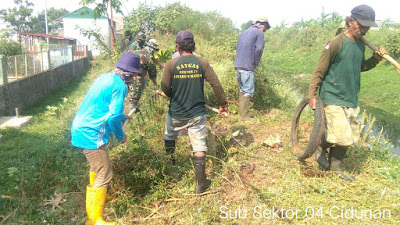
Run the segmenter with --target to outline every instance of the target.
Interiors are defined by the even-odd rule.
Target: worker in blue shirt
[[[270,28],[270,26],[267,18],[264,17],[257,19],[255,23],[240,35],[238,41],[236,48],[236,53],[235,62],[234,66],[236,71],[236,76],[240,91],[239,96],[239,119],[243,121],[252,121],[253,119],[249,117],[248,113],[250,100],[253,97],[255,88],[254,79],[254,70],[259,64],[264,48],[264,32]]]
[[[124,99],[128,92],[128,85],[134,77],[141,73],[140,68],[140,59],[137,54],[129,52],[124,52],[120,59],[114,66],[118,67],[111,72],[102,75],[95,80],[85,97],[74,119],[71,127],[72,145],[81,149],[90,164],[90,183],[87,187],[86,200],[86,208],[88,216],[88,220],[85,224],[115,224],[105,222],[102,215],[105,201],[107,196],[107,189],[113,177],[113,171],[107,149],[111,132],[121,144],[126,142],[127,138],[122,128],[122,123],[126,120],[131,118],[123,114],[124,104]]]

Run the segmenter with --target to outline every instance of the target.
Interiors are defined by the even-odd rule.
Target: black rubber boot
[[[205,167],[205,156],[199,157],[194,156],[195,177],[196,179],[195,192],[196,194],[200,194],[204,192],[211,184],[211,180],[207,179],[206,180]]]
[[[165,140],[165,147],[167,154],[171,155],[170,156],[171,164],[174,165],[176,164],[176,161],[173,154],[175,150],[175,141],[173,140]]]
[[[341,178],[348,181],[352,181],[354,180],[354,176],[350,175],[344,173],[342,168],[343,160],[346,154],[348,147],[342,146],[335,146],[330,149],[329,158],[330,166],[330,170],[331,170],[338,174],[340,178]]]
[[[317,148],[314,154],[315,154],[316,161],[317,161],[319,165],[319,169],[324,171],[329,170],[329,162],[327,156],[327,151],[332,145],[332,144],[327,142],[325,136],[326,135],[323,135],[321,141],[321,143]]]

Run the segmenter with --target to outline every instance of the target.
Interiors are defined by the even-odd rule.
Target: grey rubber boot
[[[207,179],[206,180],[205,167],[205,161],[206,157],[205,156],[199,157],[194,156],[195,177],[196,180],[195,191],[196,194],[200,194],[204,192],[211,184],[211,180]]]
[[[343,160],[346,154],[348,147],[340,146],[335,146],[330,149],[329,158],[330,166],[330,170],[333,171],[339,175],[339,177],[343,179],[348,181],[352,181],[354,180],[354,176],[350,175],[344,173],[342,168]]]
[[[249,117],[248,112],[249,114],[249,106],[251,97],[250,96],[246,96],[241,92],[240,91],[239,98],[239,119],[242,121],[246,121],[250,122],[254,120],[253,118]]]
[[[170,156],[171,164],[174,165],[176,164],[176,161],[173,154],[174,154],[175,146],[175,141],[173,140],[165,140],[165,149],[168,155],[169,154]]]
[[[321,170],[325,170],[323,171],[329,170],[329,162],[327,156],[327,151],[332,145],[332,144],[327,142],[325,136],[325,134],[322,135],[321,143],[317,148],[314,154],[317,162],[318,162],[320,171]]]

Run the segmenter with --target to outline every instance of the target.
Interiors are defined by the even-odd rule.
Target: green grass
[[[334,34],[328,31],[322,32],[319,38],[313,42],[312,47],[298,47],[299,39],[292,36],[290,39],[284,39],[278,38],[286,33],[291,33],[295,31],[288,30],[283,34],[275,32],[271,33],[266,32],[267,38],[266,46],[263,59],[268,68],[276,72],[281,72],[286,79],[293,80],[290,76],[295,75],[304,74],[306,79],[300,79],[291,82],[296,83],[300,83],[300,86],[306,86],[308,89],[309,80],[317,63],[321,53],[326,43],[332,38]],[[362,73],[361,80],[360,100],[363,105],[373,108],[379,109],[386,113],[398,118],[400,117],[400,103],[393,100],[400,99],[400,93],[396,90],[400,83],[400,75],[392,65],[383,59],[377,67],[369,71]],[[385,47],[385,43],[381,37],[388,34],[371,30],[366,37],[372,41],[375,45]],[[372,55],[372,51],[366,48],[366,59]],[[301,30],[297,36],[301,36]],[[276,40],[282,40],[279,42]]]
[[[367,105],[372,108],[380,109],[386,113],[398,118],[400,117],[400,102],[395,100],[400,99],[400,93],[398,90],[400,83],[400,74],[396,72],[395,68],[387,63],[384,62],[376,68],[362,74],[361,86],[360,95],[360,100]]]
[[[54,196],[54,192],[61,193],[72,193],[68,199],[81,199],[85,190],[82,181],[86,179],[86,174],[82,172],[87,169],[86,159],[70,144],[70,125],[77,109],[91,83],[99,71],[105,70],[104,66],[95,64],[90,72],[74,79],[68,86],[43,100],[38,104],[23,112],[24,115],[34,115],[34,122],[30,125],[21,129],[10,129],[1,130],[0,151],[3,158],[0,168],[0,218],[4,220],[9,214],[17,224],[36,224],[46,221],[53,224],[60,223],[70,223],[76,213],[84,214],[84,212],[79,212],[74,208],[78,202],[67,202],[63,207],[73,206],[71,210],[48,210],[52,207],[40,205],[45,201]]]
[[[291,120],[301,92],[288,78],[293,74],[303,73],[308,77],[312,74],[314,56],[318,57],[319,53],[308,50],[292,52],[288,50],[269,47],[267,43],[263,59],[256,72],[257,88],[252,113],[257,121],[251,124],[240,122],[237,116],[237,106],[228,106],[234,115],[225,119],[208,112],[208,131],[207,140],[210,151],[206,172],[213,182],[208,194],[201,196],[193,196],[194,174],[191,156],[191,147],[189,137],[179,137],[176,150],[177,166],[171,166],[163,148],[163,134],[168,103],[166,99],[152,97],[155,90],[160,88],[149,84],[141,100],[142,116],[137,115],[127,128],[128,143],[121,145],[112,140],[110,152],[115,174],[111,187],[118,197],[106,205],[105,215],[107,219],[116,221],[120,224],[377,224],[400,224],[399,206],[400,188],[399,159],[393,156],[373,139],[369,139],[367,143],[350,149],[345,160],[345,169],[357,178],[352,183],[339,179],[334,173],[318,171],[314,158],[307,160],[308,166],[300,165],[290,150],[290,132]],[[83,155],[70,144],[70,124],[88,88],[96,77],[112,68],[113,62],[102,60],[93,64],[90,71],[67,86],[25,112],[36,119],[32,124],[21,129],[11,129],[1,130],[0,153],[3,158],[0,168],[0,220],[7,219],[6,224],[80,224],[86,219],[85,208],[85,187],[88,183],[88,165]],[[210,44],[199,41],[197,53],[207,56],[220,78],[229,98],[237,99],[237,89],[232,60]],[[385,218],[341,218],[339,213],[341,209],[348,210],[352,207],[357,210],[371,210],[375,212],[385,212]],[[293,218],[268,218],[268,210],[274,209],[285,213],[298,212]],[[55,196],[54,192],[65,194],[61,203],[55,209],[43,203]],[[271,137],[280,137],[281,147],[268,148],[263,142]],[[211,88],[206,85],[207,104],[217,106]],[[240,171],[241,166],[249,163],[256,165],[254,173],[246,174]],[[247,211],[246,217],[240,219],[235,212],[239,207]],[[162,48],[171,45],[157,37]],[[260,209],[265,210],[265,218],[260,218]],[[336,220],[329,215],[329,209],[333,209],[333,217],[339,216]],[[375,70],[390,69],[387,65]],[[289,58],[286,63],[283,56]]]

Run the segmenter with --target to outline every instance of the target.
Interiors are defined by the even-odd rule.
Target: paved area
[[[19,128],[27,124],[32,121],[33,121],[33,116],[12,117],[10,116],[8,117],[0,117],[0,129],[5,129],[3,128],[10,127]]]

